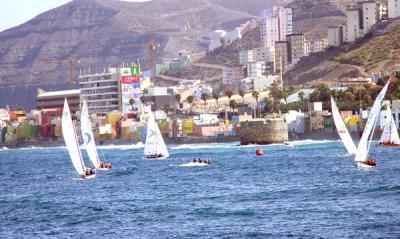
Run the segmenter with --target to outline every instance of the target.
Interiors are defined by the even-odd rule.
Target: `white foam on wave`
[[[124,145],[116,145],[110,144],[112,145],[107,145],[97,146],[98,149],[110,150],[111,149],[126,150],[139,149],[144,148],[144,144],[141,142],[136,143],[138,144]]]
[[[340,140],[312,140],[306,139],[308,140],[302,140],[290,141],[290,144],[295,145],[306,145],[321,144],[325,144],[337,142],[340,142]]]
[[[9,148],[8,148],[4,146],[5,147],[0,148],[0,151],[7,150],[9,150]]]
[[[231,148],[236,146],[237,144],[238,143],[231,144],[233,143],[202,143],[198,144],[185,144],[173,146],[169,147],[174,150],[185,149],[205,149],[222,148]]]

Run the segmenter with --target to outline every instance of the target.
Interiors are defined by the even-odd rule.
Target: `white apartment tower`
[[[348,42],[352,42],[356,40],[360,35],[360,12],[358,8],[349,8],[347,9],[346,10],[346,25],[347,27],[346,38]]]
[[[293,9],[280,6],[274,6],[272,10],[272,15],[273,17],[278,18],[278,22],[279,28],[278,27],[279,33],[279,41],[284,41],[286,40],[286,36],[292,34],[293,30],[292,10]]]
[[[400,17],[400,0],[388,0],[388,17],[391,18],[395,18]]]
[[[88,109],[90,113],[105,114],[112,111],[116,110],[120,110],[120,96],[119,87],[120,89],[119,80],[119,75],[116,68],[109,68],[108,71],[101,73],[89,74],[81,74],[79,77],[79,87],[81,91],[81,97],[85,98],[87,102]]]
[[[279,41],[279,22],[278,18],[273,17],[271,18],[264,18],[262,19],[261,36],[262,46],[266,48],[270,48],[273,47],[276,41]]]
[[[275,6],[272,10],[272,17],[263,17],[262,21],[261,34],[262,46],[266,48],[270,48],[274,46],[277,41],[286,41],[286,35],[292,35],[293,29],[292,9],[280,6]]]

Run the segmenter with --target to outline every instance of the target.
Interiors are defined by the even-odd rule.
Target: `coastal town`
[[[207,53],[191,53],[185,50],[179,51],[179,57],[171,61],[155,64],[153,69],[142,70],[139,63],[123,63],[119,66],[106,68],[101,71],[81,67],[79,76],[68,75],[72,89],[53,91],[37,88],[36,109],[27,112],[23,107],[9,106],[5,109],[0,109],[1,145],[8,147],[15,147],[19,145],[39,145],[48,141],[56,145],[62,143],[61,118],[64,100],[67,99],[74,117],[76,127],[79,127],[80,104],[86,98],[96,141],[103,143],[130,143],[144,142],[146,135],[146,124],[144,118],[148,112],[155,112],[155,119],[166,141],[177,143],[234,141],[242,139],[242,143],[281,143],[289,140],[313,137],[330,139],[335,131],[330,110],[330,95],[338,97],[342,116],[351,132],[360,132],[368,116],[368,110],[373,101],[368,95],[374,91],[378,92],[383,86],[383,81],[389,79],[398,88],[397,72],[377,72],[365,78],[353,78],[333,83],[322,82],[310,87],[288,85],[283,76],[286,70],[290,69],[308,55],[351,44],[367,35],[375,29],[376,25],[391,21],[400,16],[400,6],[389,0],[387,5],[381,2],[369,1],[360,2],[346,9],[346,24],[329,27],[327,37],[318,41],[309,41],[300,33],[293,34],[292,9],[280,6],[273,7],[271,11],[263,10],[259,16],[241,25],[230,32],[219,29],[213,33],[209,46],[209,52],[215,51],[238,40],[255,29],[261,32],[260,47],[252,49],[241,49],[237,66],[220,68],[222,78],[217,86],[208,84],[206,79],[185,79],[178,82],[173,86],[162,86],[157,83],[164,71],[176,71],[194,63],[196,58]],[[252,132],[246,129],[261,121],[265,125],[270,124],[271,120],[281,121],[284,126],[283,135],[267,140],[258,138],[243,141]],[[392,93],[392,111],[395,116],[396,125],[400,125],[400,100]],[[275,134],[272,127],[260,132],[267,134]],[[153,42],[148,46],[150,51],[157,46]]]
[[[0,189],[0,238],[306,238],[400,238],[399,222],[400,165],[400,0],[43,0],[37,1],[13,0],[0,3]]]

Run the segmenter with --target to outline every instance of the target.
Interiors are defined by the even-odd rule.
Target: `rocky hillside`
[[[303,58],[297,66],[285,74],[286,83],[295,84],[303,84],[307,82],[316,84],[321,82],[330,83],[340,80],[358,77],[365,77],[382,72],[386,73],[394,71],[400,71],[400,56],[400,20],[392,20],[379,24],[373,32],[364,38],[353,44],[348,44],[338,48],[331,48],[325,52],[318,54],[314,54],[309,57]]]
[[[159,44],[157,51],[158,61],[162,57],[171,57],[176,56],[177,51],[184,48],[195,51],[204,50],[207,44],[204,38],[218,28],[230,29],[258,14],[261,10],[274,4],[274,0],[192,0],[188,1],[180,0],[156,0],[148,2],[128,2],[116,0],[76,0],[44,13],[19,26],[0,33],[0,107],[12,102],[17,105],[21,105],[31,108],[38,86],[48,90],[67,87],[67,70],[66,59],[71,58],[80,63],[74,65],[74,79],[81,68],[88,68],[100,70],[110,65],[118,65],[124,62],[129,63],[140,58],[145,68],[148,56],[146,45],[152,39]],[[14,98],[20,93],[28,97]]]

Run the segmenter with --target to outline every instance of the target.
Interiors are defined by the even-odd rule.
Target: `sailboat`
[[[78,140],[76,135],[75,128],[72,121],[70,112],[68,104],[66,99],[65,99],[63,111],[62,122],[62,132],[65,143],[71,159],[73,165],[78,174],[83,178],[91,178],[95,177],[95,171],[92,169],[85,166],[79,146]]]
[[[388,82],[381,91],[377,97],[372,107],[366,124],[361,138],[359,143],[355,157],[356,162],[358,167],[365,168],[371,168],[376,167],[376,163],[375,159],[369,159],[368,154],[370,147],[375,128],[381,108],[381,105],[384,98],[390,82]]]
[[[396,125],[392,115],[391,110],[389,105],[387,105],[387,109],[386,109],[384,117],[386,120],[381,137],[379,141],[378,145],[389,146],[400,146],[400,140]]]
[[[334,100],[331,96],[331,101],[332,113],[335,125],[338,133],[343,143],[349,154],[356,154],[357,150],[353,140],[350,135],[346,126],[341,116]]]
[[[105,163],[100,161],[97,150],[93,135],[92,126],[90,121],[89,116],[86,100],[84,99],[82,106],[81,113],[81,134],[83,138],[84,142],[84,145],[90,160],[95,168],[99,170],[108,170],[112,167],[112,163]]]
[[[144,150],[144,154],[146,158],[164,158],[169,157],[169,154],[161,133],[159,128],[155,120],[154,116],[152,112],[149,112],[147,118],[147,132],[145,145]]]

